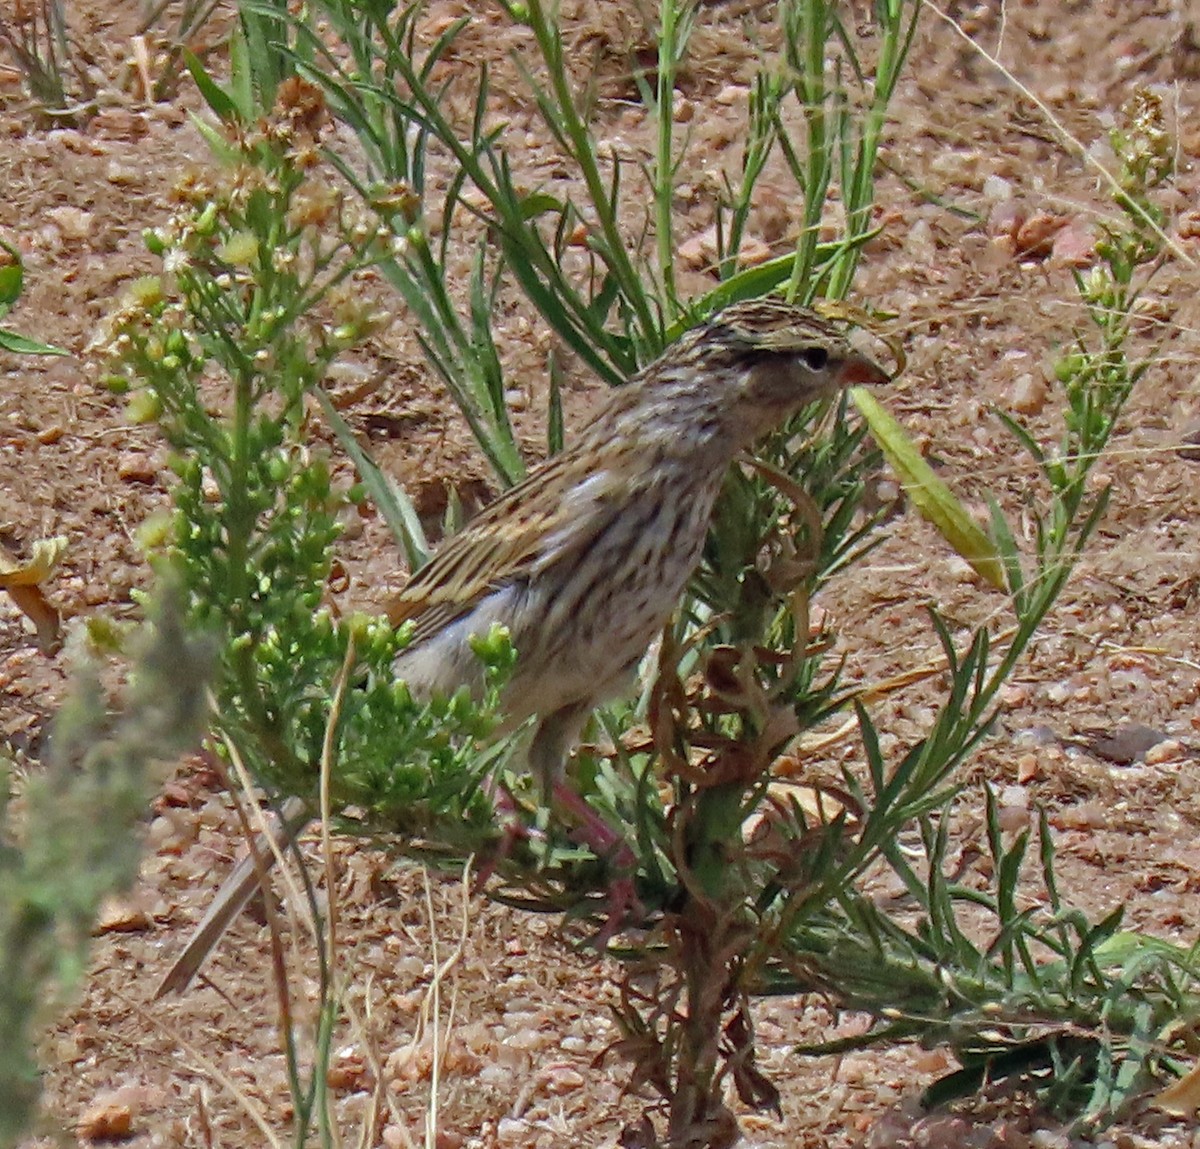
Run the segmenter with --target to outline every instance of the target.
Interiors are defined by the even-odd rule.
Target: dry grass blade
[[[444,962],[439,962],[437,946],[437,922],[427,870],[422,872],[434,970],[430,986],[422,1002],[418,1034],[430,1021],[433,1052],[429,1106],[425,1140],[427,1149],[434,1149],[437,1143],[439,1086],[442,1063],[456,1011],[457,995],[452,993],[445,1039],[441,1039],[441,987],[444,980],[456,968],[464,953],[469,925],[470,881],[471,863],[469,859],[463,871],[461,883],[461,907],[459,936],[455,947]]]
[[[328,904],[325,938],[329,971],[334,971],[337,948],[338,921],[336,892],[336,876],[330,829],[332,814],[330,789],[336,755],[335,740],[347,688],[356,659],[355,645],[352,639],[347,645],[344,661],[336,680],[322,747],[320,775],[320,828]]]

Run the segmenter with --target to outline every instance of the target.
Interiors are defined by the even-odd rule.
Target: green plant
[[[4,318],[16,303],[22,291],[24,282],[24,271],[19,252],[12,246],[0,239],[0,319]],[[67,355],[63,349],[25,337],[5,327],[0,327],[0,349],[15,354],[50,355]]]
[[[335,486],[329,460],[307,442],[312,405],[330,361],[371,332],[378,318],[358,297],[356,277],[389,238],[328,180],[313,144],[324,113],[319,93],[301,84],[290,88],[273,119],[227,143],[240,160],[220,181],[193,180],[180,187],[181,211],[163,228],[146,236],[149,248],[164,259],[164,275],[137,280],[104,334],[112,390],[130,393],[129,418],[157,422],[174,451],[174,516],[149,523],[143,533],[156,569],[179,584],[187,625],[219,638],[212,749],[245,765],[261,783],[309,799],[311,809],[333,810],[345,831],[390,832],[413,851],[472,852],[486,848],[500,834],[481,781],[489,766],[475,745],[494,725],[495,691],[513,657],[503,634],[481,636],[478,646],[492,687],[478,705],[464,692],[421,705],[392,677],[391,664],[406,642],[406,632],[361,615],[340,618],[324,605],[339,512],[362,495],[354,486]],[[300,1131],[314,1122],[326,1137],[329,1119],[321,1070],[339,1012],[325,950],[320,953],[324,991],[316,1070],[304,1080],[285,985],[279,1007]]]
[[[9,17],[0,17],[0,45],[5,48],[19,71],[40,114],[56,125],[73,123],[81,113],[91,112],[95,93],[94,86],[81,62],[80,55],[69,33],[66,7],[61,0],[17,0]]]
[[[773,988],[820,988],[876,1019],[872,1029],[853,1041],[809,1047],[815,1053],[906,1040],[948,1044],[964,1067],[929,1089],[929,1102],[943,1101],[978,1087],[983,1081],[1016,1080],[1040,1089],[1047,1101],[1085,1126],[1103,1125],[1155,1080],[1178,1071],[1200,1016],[1196,951],[1121,929],[1121,905],[1096,924],[1071,907],[1055,879],[1053,842],[1044,815],[1036,835],[1002,833],[992,793],[986,790],[986,825],[992,877],[987,889],[976,888],[945,876],[955,800],[919,813],[920,861],[895,838],[881,842],[881,853],[913,900],[907,919],[884,914],[855,886],[832,891],[810,916],[796,920],[793,945],[806,957],[801,979],[783,975]],[[1059,358],[1055,369],[1063,400],[1063,434],[1056,450],[1048,450],[1011,416],[998,413],[1034,463],[1049,499],[1046,512],[1033,512],[1035,551],[1032,563],[1021,555],[1003,514],[994,506],[992,521],[1016,624],[1005,650],[992,656],[988,633],[980,630],[965,655],[956,654],[946,626],[935,616],[954,683],[952,696],[931,737],[912,749],[888,784],[929,770],[951,747],[987,730],[999,688],[1061,591],[1106,509],[1111,488],[1088,483],[1135,385],[1154,364],[1153,350],[1129,358],[1138,300],[1157,267],[1164,243],[1164,216],[1154,197],[1172,173],[1172,147],[1158,98],[1142,90],[1130,100],[1111,139],[1119,164],[1116,219],[1106,224],[1095,267],[1075,280],[1090,325]],[[866,713],[859,711],[873,779],[884,780],[884,768]],[[920,788],[934,794],[946,777],[936,771]],[[1039,864],[1027,866],[1026,854],[1036,842]]]

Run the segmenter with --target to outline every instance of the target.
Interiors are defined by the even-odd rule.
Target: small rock
[[[407,1045],[392,1052],[384,1065],[384,1074],[392,1090],[399,1093],[409,1088],[412,1083],[428,1079],[433,1069],[434,1051],[426,1040],[419,1045]]]
[[[77,241],[85,239],[91,234],[93,217],[92,213],[70,205],[66,205],[46,210],[45,214],[56,226],[63,239]]]
[[[710,232],[715,240],[715,229],[709,229],[709,231],[693,236],[681,244],[677,252],[677,258],[686,266],[695,270],[699,270],[712,263],[715,257],[715,241],[712,245],[711,254],[709,244]]]
[[[144,452],[124,452],[118,459],[118,475],[123,481],[150,484],[155,483],[158,477],[158,467],[153,459]]]
[[[1030,692],[1025,685],[1017,683],[1009,683],[1000,689],[999,700],[1004,707],[1021,707],[1030,699]]]
[[[952,149],[936,152],[930,161],[930,169],[949,183],[965,187],[978,186],[978,174],[981,158],[980,153],[974,150],[965,150]]]
[[[1044,747],[1057,746],[1059,738],[1055,731],[1049,726],[1044,724],[1039,724],[1019,732],[1016,737],[1019,744],[1037,747]]]
[[[935,1113],[917,1122],[911,1130],[912,1143],[926,1149],[949,1149],[955,1147],[972,1145],[971,1126],[965,1119],[949,1114]]]
[[[1051,258],[1058,265],[1069,267],[1086,267],[1095,259],[1095,240],[1091,229],[1083,221],[1072,221],[1062,228],[1052,239]]]
[[[1018,782],[1025,785],[1039,777],[1040,773],[1040,760],[1036,754],[1028,752],[1019,756],[1017,760],[1017,774]]]
[[[148,128],[147,117],[143,114],[117,106],[101,108],[90,122],[90,129],[100,135],[124,141],[140,139],[147,134]]]
[[[1200,210],[1193,209],[1181,213],[1176,222],[1176,235],[1180,240],[1195,239],[1200,239]]]
[[[931,263],[936,256],[936,242],[930,224],[925,219],[919,219],[913,225],[906,238],[905,245],[906,254],[921,263]]]
[[[964,558],[955,554],[947,557],[945,561],[945,570],[950,577],[962,582],[978,582],[979,576],[974,567]]]
[[[998,807],[996,816],[999,827],[1005,833],[1017,833],[1027,828],[1030,823],[1030,812],[1027,806],[1012,806],[1002,805]]]
[[[975,268],[981,276],[993,275],[1005,269],[1011,262],[1015,253],[1015,244],[1011,236],[1003,235],[990,238],[982,247],[974,259]]]
[[[1104,827],[1108,822],[1108,812],[1103,804],[1094,800],[1079,803],[1072,807],[1067,807],[1052,815],[1050,819],[1052,825],[1060,829],[1094,829]]]
[[[738,262],[740,267],[753,267],[760,266],[768,261],[771,256],[771,251],[768,245],[760,239],[754,236],[744,236],[738,254]]]
[[[988,234],[993,237],[1006,236],[1015,236],[1020,228],[1026,222],[1027,214],[1025,208],[1014,199],[1006,199],[998,203],[989,214],[987,226]]]
[[[168,781],[163,787],[153,804],[156,811],[169,807],[182,808],[190,808],[193,801],[192,795],[188,788],[178,781]]]
[[[1026,373],[1017,377],[1013,385],[1011,407],[1020,414],[1037,414],[1045,407],[1049,393],[1048,383],[1039,375]]]
[[[876,1073],[876,1063],[869,1055],[852,1053],[843,1057],[838,1067],[838,1080],[847,1084],[854,1084],[873,1079]]]
[[[1047,685],[1044,689],[1044,698],[1053,705],[1058,705],[1067,701],[1072,695],[1072,687],[1067,683],[1061,681]]]
[[[997,203],[1012,199],[1014,192],[1012,182],[998,175],[991,174],[984,181],[982,191],[983,197],[990,202]]]
[[[1000,803],[1007,806],[1016,807],[1027,810],[1029,805],[1029,793],[1024,785],[1006,785],[999,794]]]
[[[1181,439],[1181,446],[1177,449],[1177,453],[1181,459],[1192,462],[1200,462],[1200,425],[1194,425],[1185,432]]]
[[[80,1119],[77,1128],[78,1135],[85,1140],[121,1140],[129,1137],[132,1132],[133,1109],[127,1104],[119,1103],[110,1100],[102,1100],[93,1104]]]
[[[36,437],[39,443],[46,445],[52,444],[62,439],[65,433],[64,428],[59,424],[52,424],[38,431]]]
[[[133,168],[122,164],[115,159],[110,161],[105,170],[105,178],[114,185],[124,187],[139,183],[141,178],[139,172]]]
[[[518,1055],[539,1050],[546,1047],[548,1043],[546,1035],[541,1031],[530,1026],[525,1026],[503,1038],[502,1049],[517,1051]]]
[[[1030,1143],[1037,1149],[1067,1149],[1069,1141],[1066,1135],[1049,1129],[1040,1129],[1033,1132],[1030,1137]]]
[[[1036,211],[1018,227],[1015,236],[1017,248],[1019,254],[1035,258],[1044,258],[1051,255],[1055,238],[1065,225],[1066,221],[1062,218],[1043,211]]]
[[[502,1117],[498,1123],[496,1133],[497,1140],[501,1143],[526,1145],[530,1143],[530,1135],[532,1131],[530,1123],[524,1120],[507,1117]]]
[[[552,1095],[559,1096],[573,1092],[583,1087],[585,1080],[583,1076],[577,1069],[570,1065],[559,1063],[546,1066],[540,1074],[541,1081],[547,1092]]]
[[[1179,762],[1188,756],[1188,746],[1176,739],[1168,738],[1149,748],[1143,756],[1144,763],[1149,766],[1161,765]]]
[[[914,1115],[899,1107],[893,1107],[872,1122],[870,1127],[862,1141],[865,1149],[895,1149],[900,1146],[909,1146],[913,1145],[912,1134],[916,1119]]]
[[[141,907],[123,898],[109,897],[102,904],[93,931],[94,937],[110,933],[124,933],[141,932],[149,929],[152,924],[149,914]]]
[[[326,1083],[331,1089],[346,1092],[367,1088],[370,1086],[369,1076],[365,1059],[362,1054],[356,1051],[341,1054],[326,1070]]]
[[[688,239],[678,248],[677,257],[684,265],[695,270],[711,269],[715,267],[718,257],[717,230],[715,225]],[[739,250],[738,261],[741,266],[748,267],[758,266],[767,261],[771,254],[769,246],[756,236],[744,236]]]
[[[156,853],[171,854],[179,854],[198,837],[199,831],[198,819],[186,811],[187,817],[183,816],[185,812],[180,810],[171,810],[161,814],[153,819],[149,828],[149,837],[150,843]]]
[[[1111,731],[1090,731],[1083,743],[1086,749],[1095,756],[1118,765],[1130,765],[1139,760],[1143,760],[1148,751],[1167,739],[1166,734],[1144,725],[1132,723]]]

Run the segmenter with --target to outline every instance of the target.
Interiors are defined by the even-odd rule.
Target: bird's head
[[[870,358],[853,348],[843,334],[814,311],[773,299],[761,299],[733,304],[686,333],[618,392],[611,409],[618,440],[638,441],[681,458],[709,448],[728,458],[782,423],[794,413],[851,385],[886,383],[890,376]],[[596,435],[610,435],[605,419],[592,428]]]
[[[730,411],[747,422],[747,432],[752,438],[778,424],[789,415],[848,386],[885,383],[890,377],[878,364],[851,346],[848,340],[827,321],[813,311],[776,300],[762,299],[729,306],[688,338],[696,364],[726,382]]]

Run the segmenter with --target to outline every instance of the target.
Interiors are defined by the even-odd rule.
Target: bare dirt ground
[[[1063,888],[1092,913],[1127,904],[1130,921],[1180,943],[1194,941],[1200,862],[1196,855],[1200,565],[1200,465],[1177,452],[1200,418],[1196,378],[1200,64],[1184,5],[1148,0],[1026,0],[1006,5],[955,5],[962,27],[999,58],[1028,92],[1003,77],[947,22],[928,10],[890,126],[877,195],[885,230],[870,250],[858,287],[862,298],[903,318],[910,368],[887,397],[968,501],[992,492],[1017,513],[1030,477],[989,408],[1023,409],[1049,439],[1055,425],[1042,388],[1045,368],[1080,318],[1067,264],[1086,246],[1106,203],[1097,174],[1046,113],[1098,160],[1118,108],[1139,84],[1158,87],[1180,137],[1172,229],[1182,251],[1164,266],[1145,307],[1160,357],[1133,400],[1104,474],[1116,486],[1111,509],[1074,582],[1007,694],[1008,711],[970,771],[995,782],[1009,811],[1044,802],[1057,836]],[[58,360],[0,359],[0,542],[22,554],[41,536],[67,535],[70,552],[48,591],[73,626],[94,614],[131,616],[130,591],[147,578],[133,532],[167,497],[153,430],[129,427],[83,355],[96,326],[128,280],[152,269],[139,234],[166,217],[170,184],[206,150],[185,114],[194,94],[147,106],[131,94],[135,6],[124,0],[78,0],[69,11],[106,99],[86,127],[50,130],[33,121],[14,72],[0,68],[0,233],[25,253],[28,288],[11,325],[73,352]],[[133,1146],[266,1145],[246,1105],[283,1137],[290,1118],[262,925],[246,917],[227,940],[204,982],[179,999],[152,1003],[153,988],[240,846],[229,809],[206,775],[186,765],[158,802],[131,931],[103,933],[80,1002],[46,1040],[46,1104],[51,1125],[69,1130],[104,1103],[129,1107]],[[612,989],[605,965],[558,942],[550,922],[472,899],[465,948],[445,1000],[455,1000],[439,1091],[439,1147],[611,1145],[649,1102],[628,1092],[619,1060],[599,1057],[616,1035],[604,1007]],[[420,874],[364,849],[345,849],[342,907],[352,1004],[367,1021],[380,1064],[350,1035],[338,1050],[340,1124],[351,1131],[379,1073],[392,1114],[377,1144],[421,1143],[428,1100],[431,1040],[419,1021],[433,967],[457,941],[463,899],[455,882],[433,877],[429,920]],[[798,1061],[791,1046],[859,1026],[812,1001],[772,1000],[757,1012],[764,1068],[783,1092],[783,1118],[744,1113],[746,1143],[761,1146],[1058,1145],[1052,1122],[1009,1102],[923,1118],[913,1106],[920,1089],[950,1066],[938,1050]],[[854,580],[832,588],[822,604],[837,616],[852,672],[866,681],[931,660],[936,646],[922,609],[932,601],[963,625],[1000,605],[971,582],[936,534],[909,514]],[[487,497],[486,474],[401,320],[373,348],[383,385],[352,416],[433,518],[454,482],[471,503]],[[695,111],[695,146],[716,165],[737,159],[754,29],[771,6],[705,4],[683,93]],[[64,686],[68,657],[40,654],[23,617],[4,599],[0,604],[0,738],[22,769],[36,769],[49,716]],[[597,114],[615,139],[636,150],[642,115],[620,77],[646,32],[635,6],[579,2],[562,13],[608,80]],[[543,338],[515,313],[501,327],[510,377],[529,393],[523,432],[536,453]],[[352,600],[369,603],[403,575],[378,523],[363,521],[351,548]],[[1104,1136],[1117,1146],[1196,1144],[1194,1128],[1147,1107]],[[491,58],[504,86],[510,42],[490,10],[468,34],[462,66]],[[919,697],[879,705],[886,751],[918,737],[928,716]],[[1019,217],[1042,229],[1044,216],[1066,225],[1053,249],[1015,253],[1011,235]],[[555,167],[530,109],[512,98],[509,118],[528,134],[531,168]],[[1136,757],[1094,737],[1136,723],[1164,739]],[[681,240],[701,234],[712,218],[700,186],[679,219]],[[786,237],[790,208],[783,190],[760,218],[764,241]],[[579,377],[567,406],[577,419],[595,388]],[[445,21],[473,6],[434,0],[430,18]]]

